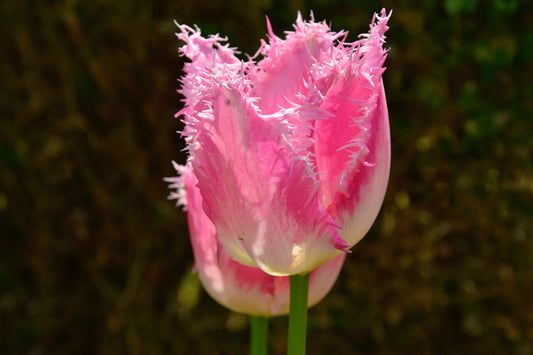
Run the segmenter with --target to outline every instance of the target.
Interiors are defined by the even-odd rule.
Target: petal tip
[[[346,253],[351,253],[351,250],[348,249],[351,247],[350,244],[343,239],[338,235],[336,235],[333,240],[334,246],[337,249]]]

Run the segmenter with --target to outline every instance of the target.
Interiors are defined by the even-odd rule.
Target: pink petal
[[[184,97],[184,108],[175,115],[177,117],[183,115],[186,124],[181,136],[185,136],[186,142],[190,145],[189,149],[195,149],[194,137],[195,133],[192,127],[197,119],[197,115],[209,109],[208,105],[209,101],[212,76],[213,71],[217,70],[217,66],[226,65],[240,66],[240,62],[235,56],[234,50],[227,45],[221,45],[227,39],[221,38],[217,35],[211,35],[207,38],[202,37],[199,29],[194,30],[185,25],[180,25],[176,23],[181,32],[176,34],[178,38],[186,43],[180,50],[181,54],[189,58],[191,61],[184,64],[183,70],[186,74],[181,80],[182,85],[179,91]]]
[[[320,175],[321,180],[320,199],[336,222],[344,226],[339,236],[347,241],[349,245],[354,245],[364,236],[377,216],[386,190],[390,165],[390,142],[388,116],[385,95],[381,81],[382,67],[387,52],[382,48],[388,17],[383,10],[377,23],[372,23],[370,33],[363,39],[355,43],[355,54],[346,60],[342,77],[330,89],[320,107],[334,116],[330,119],[317,121],[315,127],[315,148],[318,170],[325,172]]]
[[[254,95],[260,98],[258,105],[264,115],[276,112],[281,108],[293,107],[293,103],[299,101],[298,96],[307,91],[306,82],[310,77],[310,71],[315,63],[322,61],[322,58],[330,55],[336,33],[329,32],[329,27],[324,23],[304,22],[299,12],[295,32],[287,32],[286,40],[282,40],[274,35],[269,26],[269,43],[263,42],[259,53],[265,57],[257,63],[257,70],[249,73],[254,83]]]
[[[319,107],[325,95],[324,89],[332,73],[332,57],[337,50],[334,46],[334,41],[345,34],[331,32],[326,23],[305,22],[299,12],[294,32],[286,32],[286,39],[282,40],[273,34],[270,23],[267,24],[269,32],[269,43],[263,41],[259,52],[264,58],[258,62],[255,70],[250,70],[248,74],[253,84],[253,95],[258,98],[257,107],[264,114],[272,114],[285,111],[288,122],[292,128],[290,144],[304,157],[313,151],[309,148],[313,146],[312,132],[314,125],[314,120],[327,118],[328,114]],[[314,165],[312,153],[310,159],[311,169]]]
[[[372,124],[370,130],[370,137],[367,143],[368,153],[365,159],[373,164],[362,164],[349,182],[337,190],[332,203],[328,206],[328,210],[332,216],[343,224],[343,229],[340,233],[341,237],[351,245],[355,244],[368,232],[380,209],[385,195],[389,176],[390,164],[390,138],[388,116],[385,94],[383,89],[381,88],[373,115]]]
[[[376,114],[378,101],[383,92],[381,78],[386,52],[382,47],[384,33],[388,28],[386,24],[389,17],[377,17],[380,21],[376,24],[372,24],[370,34],[364,39],[355,43],[355,53],[343,59],[342,69],[320,107],[334,116],[330,120],[316,121],[315,133],[317,162],[319,170],[326,172],[320,177],[323,185],[321,189],[323,202],[327,206],[334,202],[336,194],[347,195],[352,181],[362,167],[370,167],[375,163],[367,155],[372,151],[368,145],[373,133],[377,132],[374,127],[379,119]]]

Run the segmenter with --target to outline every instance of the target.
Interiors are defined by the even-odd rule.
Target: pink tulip
[[[299,14],[294,32],[287,32],[284,41],[274,34],[268,21],[268,43],[263,41],[258,53],[246,62],[237,59],[233,50],[217,35],[202,37],[199,29],[194,30],[184,25],[178,25],[181,31],[177,36],[186,44],[179,50],[192,61],[185,64],[181,92],[184,96],[185,108],[175,115],[182,115],[185,127],[182,133],[188,145],[190,164],[203,200],[203,210],[214,226],[217,241],[229,259],[251,267],[258,267],[270,275],[287,275],[307,273],[355,245],[368,231],[379,212],[387,186],[390,164],[390,141],[387,106],[381,78],[386,52],[383,47],[389,16],[382,9],[381,16],[375,15],[368,34],[361,35],[357,42],[346,43],[347,32],[333,33],[325,22],[303,21]]]
[[[257,268],[245,266],[229,258],[217,245],[215,226],[203,211],[201,193],[196,186],[197,180],[190,166],[181,166],[175,165],[181,177],[166,179],[172,183],[171,187],[179,190],[170,196],[177,198],[179,203],[185,206],[187,210],[188,222],[195,261],[195,265],[204,288],[217,302],[234,311],[259,316],[271,316],[287,314],[289,310],[289,276],[283,276],[279,277],[270,275]],[[317,303],[327,294],[334,284],[342,267],[345,257],[343,253],[312,271],[310,275],[308,305],[311,306]]]

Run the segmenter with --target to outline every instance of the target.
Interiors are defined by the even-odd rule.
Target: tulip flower
[[[196,186],[197,181],[190,166],[179,166],[175,164],[179,177],[166,179],[171,183],[170,187],[177,190],[171,194],[171,198],[176,198],[180,204],[186,208],[191,242],[195,260],[195,268],[204,287],[211,297],[224,306],[236,312],[257,316],[274,316],[288,314],[289,310],[289,277],[278,277],[267,274],[260,269],[245,266],[229,258],[217,244],[215,227],[203,210],[202,205],[203,201],[199,190]],[[310,273],[309,290],[309,306],[316,304],[327,294],[334,284],[343,264],[345,253],[322,265]]]
[[[390,139],[387,106],[381,77],[386,54],[383,45],[389,16],[383,11],[371,21],[369,33],[350,43],[345,32],[332,32],[326,22],[304,21],[299,13],[293,32],[286,32],[285,40],[275,36],[267,19],[268,41],[263,41],[257,53],[246,61],[239,60],[224,38],[214,35],[202,37],[200,30],[177,24],[180,30],[178,37],[185,43],[179,51],[191,61],[185,64],[181,92],[184,97],[184,108],[175,116],[183,116],[185,138],[189,155],[186,166],[176,166],[180,176],[169,180],[179,190],[171,195],[189,208],[188,216],[192,242],[201,280],[209,293],[221,303],[234,310],[250,314],[269,315],[286,313],[290,307],[288,346],[288,355],[305,354],[307,307],[328,292],[337,276],[346,252],[366,234],[377,216],[385,194],[390,166]],[[252,322],[252,339],[263,339],[260,346],[252,346],[253,354],[264,354],[266,337],[254,337],[254,325],[266,329],[265,323]]]
[[[191,61],[185,64],[181,92],[184,97],[184,108],[175,115],[183,117],[185,125],[183,132],[189,153],[189,163],[195,177],[204,212],[212,223],[218,246],[228,258],[244,265],[261,269],[271,275],[305,274],[338,255],[345,253],[366,234],[377,216],[385,194],[390,166],[390,141],[387,106],[381,78],[386,54],[383,45],[389,17],[384,10],[371,23],[369,32],[354,42],[347,42],[347,32],[332,32],[325,22],[304,21],[299,13],[293,32],[286,32],[285,40],[275,36],[267,19],[268,41],[263,41],[255,56],[244,62],[235,56],[235,51],[218,35],[202,37],[200,30],[177,24],[181,32],[176,35],[185,43],[179,51]]]

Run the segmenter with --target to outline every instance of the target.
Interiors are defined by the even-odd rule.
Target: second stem
[[[307,312],[308,296],[309,274],[303,275],[290,275],[290,308],[289,321],[288,340],[287,355],[304,355],[306,351]]]

